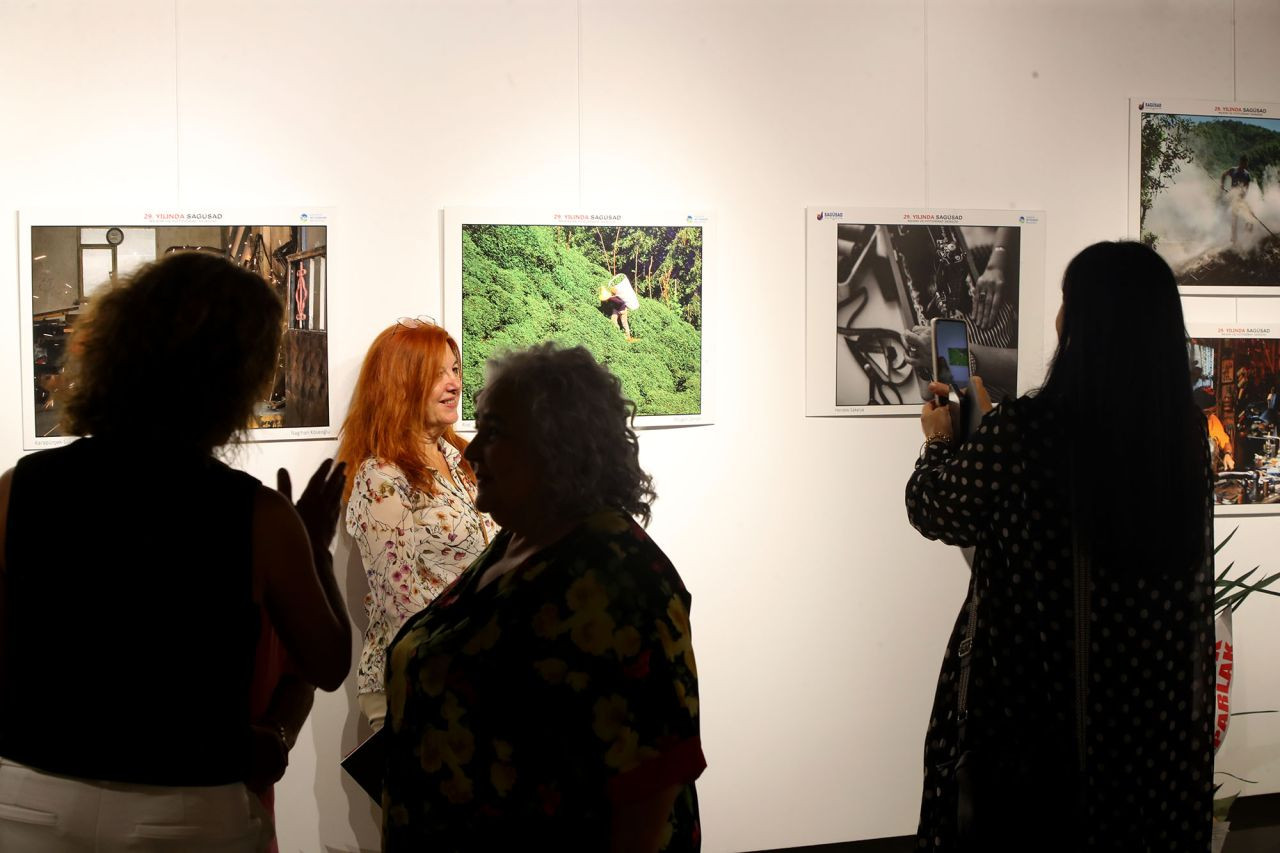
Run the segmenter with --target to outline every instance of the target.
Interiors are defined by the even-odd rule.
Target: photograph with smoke
[[[1280,160],[1280,119],[1275,108],[1264,105],[1183,103],[1184,111],[1171,111],[1173,102],[1140,102],[1136,127],[1138,149],[1137,214],[1140,239],[1161,254],[1174,270],[1180,288],[1243,289],[1280,285],[1280,194],[1277,183]]]
[[[944,224],[838,224],[836,228],[836,340],[835,401],[838,406],[878,406],[917,403],[924,399],[933,373],[930,322],[935,318],[965,321],[974,365],[996,402],[1016,392],[1020,274],[1020,235],[1019,228]]]
[[[1245,329],[1249,337],[1192,336],[1188,344],[1194,400],[1206,417],[1215,476],[1214,501],[1220,508],[1241,505],[1275,504],[1280,509],[1280,374],[1280,337],[1272,337],[1270,327]]]
[[[695,217],[651,218],[641,224],[619,215],[592,217],[565,214],[549,223],[530,213],[452,209],[446,211],[446,260],[446,327],[460,331],[464,387],[461,418],[468,424],[475,416],[475,394],[483,387],[485,360],[502,352],[546,341],[585,347],[620,380],[625,396],[634,402],[639,426],[700,422],[707,418],[704,309],[706,223]]]
[[[330,434],[327,300],[327,227],[323,225],[228,225],[220,223],[127,225],[31,224],[29,228],[29,308],[30,350],[27,356],[32,378],[28,404],[32,413],[29,442],[42,447],[61,435],[59,398],[64,379],[64,363],[82,315],[95,299],[146,264],[176,252],[198,251],[221,255],[265,278],[286,306],[282,345],[278,354],[274,380],[256,406],[251,423],[246,425],[253,439],[297,437],[298,428]],[[137,413],[139,424],[161,429],[181,427],[166,423],[164,399],[173,389],[155,388],[156,410]]]

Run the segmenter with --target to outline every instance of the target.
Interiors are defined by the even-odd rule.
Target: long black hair
[[[1063,317],[1057,350],[1041,393],[1066,420],[1067,454],[1077,493],[1076,524],[1084,524],[1090,552],[1122,569],[1121,562],[1158,571],[1170,561],[1182,566],[1205,555],[1205,517],[1209,486],[1204,418],[1193,402],[1185,325],[1176,280],[1167,263],[1149,247],[1136,242],[1100,242],[1085,248],[1069,263],[1063,278]]]

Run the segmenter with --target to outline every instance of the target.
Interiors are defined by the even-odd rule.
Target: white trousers
[[[262,849],[271,834],[256,798],[241,783],[208,787],[153,786],[89,780],[46,773],[0,758],[0,851],[21,851],[25,853],[123,853],[137,851],[161,853],[250,853]]]
[[[384,724],[387,711],[387,694],[382,691],[370,693],[359,694],[357,698],[361,710],[374,732],[378,731]]]

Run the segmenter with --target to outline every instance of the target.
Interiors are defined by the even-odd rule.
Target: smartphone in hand
[[[983,414],[968,392],[970,381],[970,350],[967,324],[961,320],[934,318],[931,322],[931,332],[935,380],[947,385],[952,391],[947,402],[959,402],[960,416],[957,426],[958,438],[962,441],[977,429]]]
[[[935,380],[961,390],[967,389],[969,382],[969,352],[968,331],[966,323],[960,320],[934,318],[931,322],[931,333],[933,348]]]

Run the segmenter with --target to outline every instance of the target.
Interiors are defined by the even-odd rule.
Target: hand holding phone
[[[963,441],[977,428],[985,412],[969,392],[970,380],[970,354],[967,324],[961,320],[934,318],[931,322],[931,331],[936,381],[953,389],[954,400],[949,394],[949,401],[959,403],[960,415],[957,426],[958,439]],[[947,402],[940,398],[939,403]]]
[[[949,401],[948,395],[954,392],[942,383],[932,382],[927,389],[930,395],[921,410],[921,428],[927,441],[945,440],[949,443],[953,442],[956,432],[956,422],[958,415],[959,406]]]
[[[970,365],[968,330],[966,323],[960,320],[934,318],[931,322],[931,335],[933,346],[935,380],[959,390],[969,387]]]

